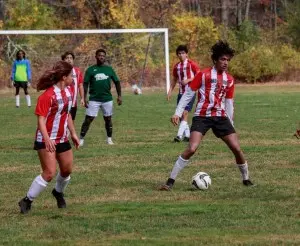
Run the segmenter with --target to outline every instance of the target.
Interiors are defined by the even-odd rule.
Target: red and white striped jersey
[[[72,85],[70,85],[70,87],[74,87],[73,90],[74,90],[74,94],[73,98],[72,107],[76,107],[77,105],[77,98],[79,85],[83,83],[83,77],[82,73],[78,67],[73,67],[72,71],[72,75],[73,81]]]
[[[223,74],[218,74],[216,68],[208,68],[197,74],[193,81],[189,84],[192,91],[198,91],[198,99],[196,108],[194,116],[202,116],[206,117],[217,116],[227,116],[225,110],[225,99],[233,99],[234,91],[234,81],[232,76],[226,72],[221,73]]]
[[[46,90],[43,94],[39,96],[36,107],[35,112],[36,115],[46,117],[46,128],[49,136],[51,140],[55,140],[56,143],[62,143],[68,141],[68,135],[67,122],[72,104],[73,94],[72,88],[66,87],[63,91],[55,85]],[[37,128],[36,135],[36,142],[44,142],[44,139],[40,130]]]
[[[200,72],[200,69],[198,65],[194,61],[187,59],[186,60],[182,62],[178,62],[178,63],[174,65],[173,71],[173,75],[174,79],[177,79],[179,84],[179,94],[183,94],[185,91],[188,85],[189,84],[183,85],[182,86],[182,81],[187,80],[185,79],[190,79],[194,78],[197,73]]]

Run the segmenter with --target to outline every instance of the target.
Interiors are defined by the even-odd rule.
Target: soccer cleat
[[[114,144],[111,138],[108,138],[106,142],[108,145],[114,145]]]
[[[84,139],[82,139],[84,138],[80,139],[79,144],[79,145],[81,148],[84,144]]]
[[[189,142],[190,138],[188,137],[184,137],[183,140],[185,142]]]
[[[64,198],[64,194],[56,191],[54,188],[52,191],[53,196],[56,198],[57,202],[57,207],[60,208],[66,208],[66,203]]]
[[[181,142],[182,140],[182,138],[178,136],[177,136],[174,138],[174,142]]]
[[[171,191],[172,187],[171,185],[164,184],[162,185],[158,188],[158,190],[163,191]]]
[[[31,206],[32,202],[26,195],[26,197],[20,200],[18,204],[20,208],[20,212],[23,214],[27,214],[31,209]]]
[[[246,186],[255,186],[249,179],[247,180],[243,180],[243,184]]]

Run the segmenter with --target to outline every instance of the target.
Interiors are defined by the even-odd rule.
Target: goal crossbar
[[[165,61],[166,83],[166,89],[168,93],[170,86],[170,75],[169,68],[170,64],[169,57],[169,43],[168,28],[148,28],[146,29],[91,29],[79,30],[81,29],[73,30],[0,30],[0,35],[38,35],[45,34],[43,35],[59,34],[63,35],[64,34],[98,34],[119,33],[163,33],[164,35],[164,41]]]

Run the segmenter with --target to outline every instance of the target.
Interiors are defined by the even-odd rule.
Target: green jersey
[[[115,85],[120,82],[118,77],[112,67],[111,67],[107,65],[93,65],[86,70],[84,78],[84,87],[87,88],[89,87],[89,101],[93,101],[104,102],[112,101],[111,86],[111,80],[113,81]]]

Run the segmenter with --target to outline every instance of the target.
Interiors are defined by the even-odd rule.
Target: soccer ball
[[[142,93],[141,87],[140,89],[135,83],[132,87],[132,90],[135,95],[141,95]]]
[[[208,189],[211,184],[211,179],[209,175],[207,173],[203,172],[198,172],[197,174],[192,177],[192,185],[196,188],[202,190],[204,190]]]

